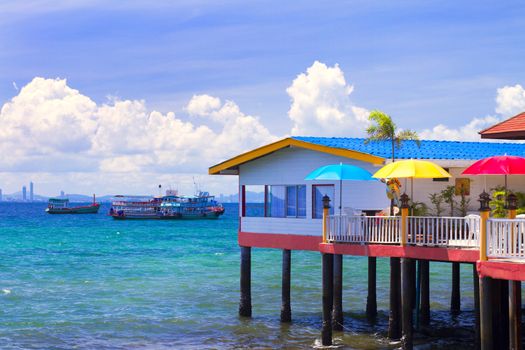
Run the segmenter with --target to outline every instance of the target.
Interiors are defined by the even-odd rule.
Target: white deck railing
[[[479,238],[480,220],[479,216],[457,217],[409,217],[407,219],[407,244],[412,245],[447,247],[479,247]],[[401,216],[361,216],[333,215],[328,217],[328,225],[327,240],[331,242],[345,243],[374,244],[397,244],[401,242]]]
[[[478,216],[456,217],[429,217],[409,216],[407,219],[407,228],[408,232],[407,243],[414,245],[450,247],[479,247],[479,238],[480,219]]]
[[[521,259],[525,258],[525,219],[489,219],[487,223],[487,256],[490,258],[498,258]]]
[[[400,234],[401,230],[400,225],[401,221],[399,216],[395,217],[385,216],[361,216],[333,215],[328,218],[328,233],[327,237],[328,241],[348,243],[361,243],[384,244],[396,244],[400,242]]]

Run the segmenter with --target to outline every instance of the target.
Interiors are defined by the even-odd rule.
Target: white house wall
[[[369,163],[310,150],[293,147],[289,147],[241,165],[239,171],[239,185],[298,185],[303,184],[307,186],[306,203],[306,218],[279,218],[247,217],[241,218],[241,230],[245,232],[294,234],[307,235],[321,235],[322,223],[320,219],[312,219],[312,184],[334,184],[335,195],[331,203],[337,214],[339,203],[339,181],[305,181],[304,178],[312,171],[324,165],[344,163],[359,166],[373,173],[380,168]],[[388,208],[389,204],[386,194],[386,187],[382,182],[343,181],[342,207],[344,212],[351,208],[358,210],[378,210]],[[414,179],[413,186],[413,193],[414,201],[426,203],[432,214],[433,207],[429,198],[430,194],[439,192],[447,187],[455,184],[455,178],[459,177],[466,178],[460,174],[466,167],[475,161],[465,160],[459,161],[441,160],[434,160],[443,167],[448,167],[452,177],[448,182],[437,182],[430,179]],[[504,184],[504,176],[470,176],[471,184],[469,211],[476,212],[479,206],[478,199],[481,192],[486,188],[488,193],[492,188]],[[525,176],[509,176],[508,181],[509,189],[525,192]],[[410,195],[410,180],[406,181],[407,187],[405,188],[405,180],[401,179],[402,186],[401,192],[405,191]],[[449,215],[447,206],[443,205],[445,215]]]
[[[470,189],[470,196],[469,211],[474,212],[478,211],[479,205],[478,198],[485,188],[488,193],[495,187],[504,185],[504,176],[464,176],[460,174],[467,167],[450,167],[449,172],[452,176],[448,182],[436,182],[431,179],[414,179],[414,201],[428,204],[432,214],[433,207],[429,198],[430,194],[440,192],[448,186],[455,185],[455,178],[468,178],[471,180]],[[525,192],[525,176],[508,176],[508,189],[515,191]],[[450,215],[447,205],[443,205],[444,209],[444,215]],[[447,161],[434,161],[447,168]],[[406,193],[410,195],[410,179],[407,183]],[[401,191],[404,191],[405,180],[403,178],[401,181],[403,187]],[[458,195],[455,199],[459,202],[460,197]],[[473,163],[473,160],[468,163]]]
[[[373,173],[380,168],[369,163],[319,152],[294,147],[290,147],[278,151],[258,159],[251,161],[240,166],[239,175],[239,186],[262,185],[307,185],[306,200],[306,218],[272,218],[250,217],[241,218],[241,228],[243,232],[279,233],[309,235],[321,235],[322,223],[320,219],[312,219],[312,185],[319,184],[334,184],[335,198],[331,198],[335,212],[338,212],[339,200],[339,181],[305,181],[304,178],[312,171],[322,166],[341,163],[356,165]],[[359,181],[343,181],[342,207],[363,210],[375,210],[387,208],[389,204],[386,194],[386,185],[378,181],[371,182]]]

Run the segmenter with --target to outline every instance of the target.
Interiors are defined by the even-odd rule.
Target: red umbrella
[[[495,156],[482,159],[477,161],[462,172],[462,175],[505,175],[505,193],[507,186],[507,175],[525,175],[525,158],[516,156],[509,156],[505,155],[503,156]]]

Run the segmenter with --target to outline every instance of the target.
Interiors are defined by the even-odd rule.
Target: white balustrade
[[[429,217],[409,216],[407,219],[407,228],[408,232],[407,243],[413,245],[448,247],[479,247],[478,239],[479,235],[480,220],[479,216],[456,217]]]
[[[475,248],[479,246],[479,238],[480,220],[479,216],[456,217],[424,217],[408,216],[407,221],[407,244],[412,245],[447,247]],[[400,244],[401,226],[401,216],[361,216],[333,215],[328,217],[328,232],[327,237],[328,241],[341,243],[376,244]]]
[[[489,219],[487,222],[487,256],[490,258],[525,259],[525,219]]]
[[[400,217],[388,216],[363,216],[331,215],[328,220],[328,241],[336,242],[353,243],[393,244],[400,243]]]

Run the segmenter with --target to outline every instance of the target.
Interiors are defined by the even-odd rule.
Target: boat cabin
[[[65,198],[50,198],[48,201],[48,208],[54,209],[58,209],[67,208],[69,204],[69,199]]]

